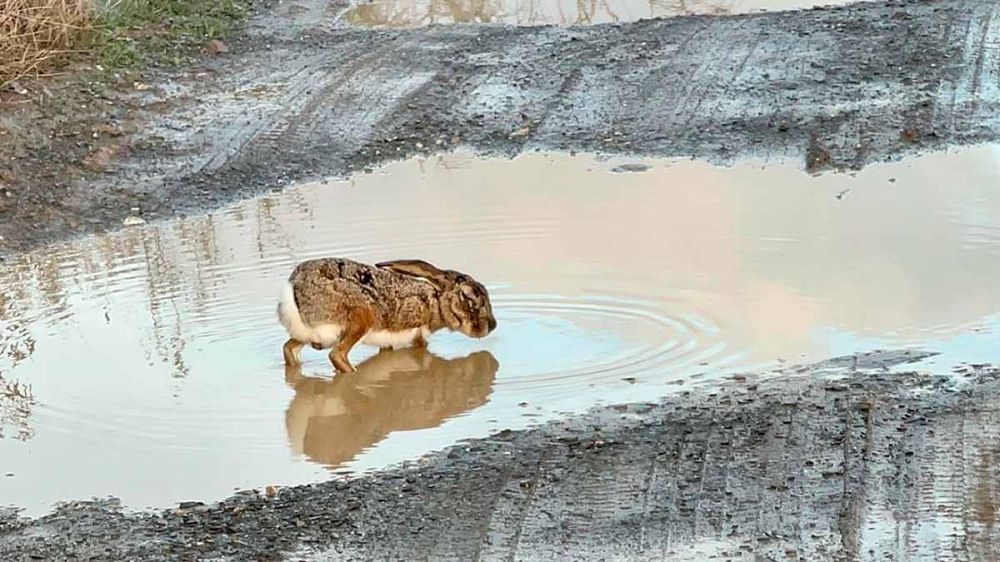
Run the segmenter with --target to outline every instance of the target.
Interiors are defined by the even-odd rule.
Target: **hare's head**
[[[400,260],[380,263],[376,266],[387,269],[397,273],[426,280],[434,285],[439,291],[439,302],[442,320],[448,328],[474,338],[481,338],[486,336],[496,328],[497,323],[493,313],[488,293],[485,287],[468,275],[453,270],[442,270],[426,262],[419,260]]]

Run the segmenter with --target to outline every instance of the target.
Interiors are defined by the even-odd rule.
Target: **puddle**
[[[224,497],[235,489],[320,480],[337,467],[360,471],[404,460],[467,437],[525,425],[604,402],[648,400],[694,381],[710,381],[738,369],[766,369],[877,348],[923,347],[942,352],[924,366],[945,373],[961,362],[1000,362],[1000,294],[994,283],[1000,267],[1000,148],[980,147],[867,169],[859,174],[810,177],[791,167],[742,164],[728,169],[695,162],[651,162],[644,172],[631,161],[535,154],[508,160],[480,160],[460,154],[397,163],[353,181],[307,185],[206,216],[84,240],[16,258],[0,271],[0,416],[0,499],[38,514],[60,500],[116,495],[133,508]],[[351,357],[362,368],[354,378],[331,378],[325,354],[306,349],[303,372],[284,372],[280,348],[285,336],[274,315],[279,288],[297,260],[332,255],[367,261],[416,256],[473,274],[491,289],[499,328],[485,341],[444,333],[432,339],[429,353],[403,351],[380,356],[360,345]]]
[[[719,15],[802,9],[850,3],[857,0],[573,0],[375,0],[370,2],[356,1],[340,16],[344,21],[361,26],[381,28],[411,28],[439,24],[471,23],[528,26],[551,25],[586,25],[634,21],[653,18],[700,14]]]

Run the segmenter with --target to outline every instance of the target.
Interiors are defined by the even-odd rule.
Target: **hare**
[[[410,346],[425,347],[429,335],[444,328],[460,332],[472,338],[483,338],[493,331],[497,325],[485,287],[467,275],[456,271],[442,270],[422,260],[402,260],[379,263],[373,266],[346,259],[326,258],[302,262],[293,270],[282,293],[277,313],[280,321],[290,336],[283,348],[286,365],[299,365],[301,348],[308,343],[315,349],[331,349],[329,357],[337,371],[347,373],[356,371],[348,359],[348,353],[358,341],[385,349]]]

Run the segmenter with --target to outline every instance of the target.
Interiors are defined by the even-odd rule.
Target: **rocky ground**
[[[198,66],[182,72],[129,74],[105,84],[80,80],[32,87],[23,94],[4,92],[0,117],[0,253],[22,250],[64,236],[118,227],[136,207],[146,219],[159,219],[216,206],[233,199],[279,188],[291,181],[343,174],[413,153],[437,151],[460,145],[485,153],[515,154],[523,150],[573,150],[665,156],[692,156],[722,161],[750,155],[800,158],[807,169],[852,168],[926,149],[995,139],[1000,128],[1000,25],[993,0],[892,1],[798,12],[726,17],[700,16],[581,28],[461,26],[405,31],[365,31],[334,24],[323,0],[302,0],[262,7],[243,33]]]

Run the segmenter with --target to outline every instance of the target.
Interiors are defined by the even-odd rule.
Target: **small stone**
[[[96,130],[97,133],[113,137],[118,137],[124,135],[124,130],[120,127],[116,125],[110,124],[106,124],[99,126]]]
[[[806,165],[808,173],[816,173],[829,166],[832,161],[831,155],[826,148],[815,137],[811,139],[806,155]]]
[[[127,217],[123,220],[123,226],[129,227],[145,225],[146,221],[142,218],[137,216],[132,215]]]
[[[93,172],[103,172],[109,167],[113,157],[117,151],[117,147],[113,146],[105,146],[94,149],[86,158],[81,161],[81,165],[86,169]]]
[[[637,163],[626,163],[618,166],[612,169],[613,174],[614,173],[641,172],[649,170],[650,166],[645,164]]]
[[[210,55],[214,56],[225,53],[229,52],[228,46],[223,42],[219,40],[212,40],[207,42],[205,46],[205,51]]]

